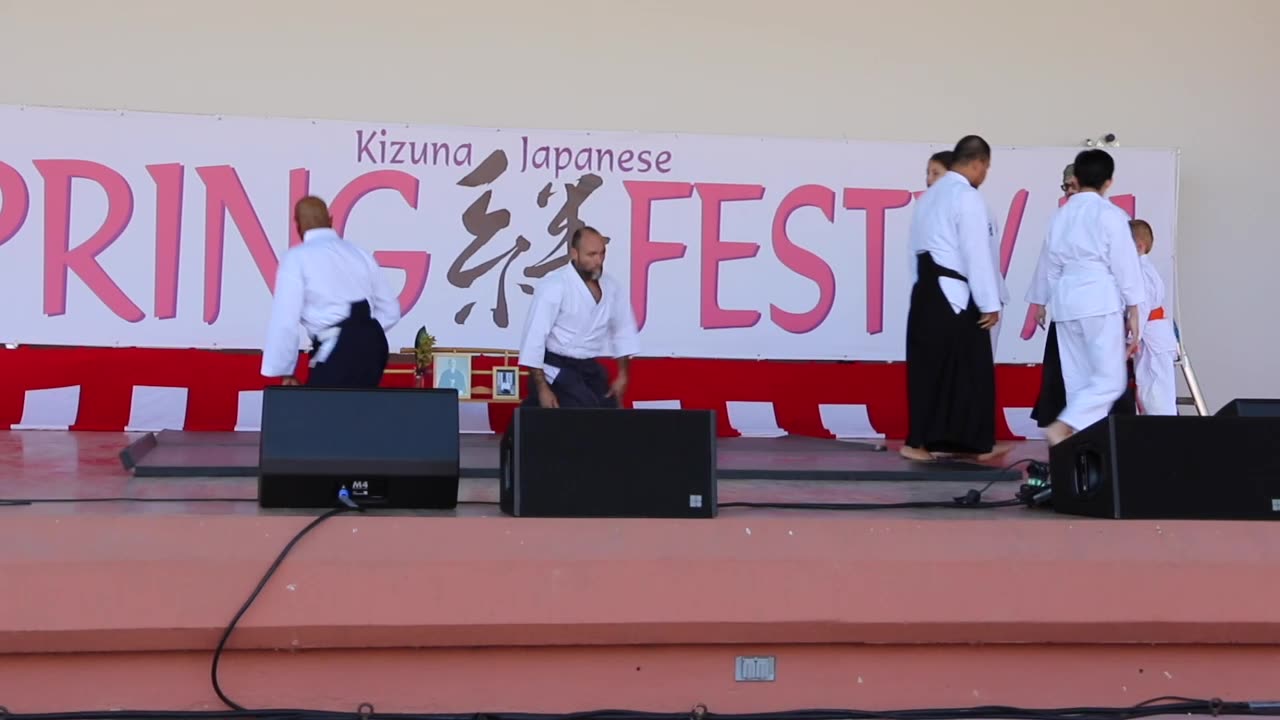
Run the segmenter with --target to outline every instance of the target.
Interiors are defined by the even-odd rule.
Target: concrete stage
[[[464,480],[457,512],[339,515],[299,542],[240,624],[221,663],[222,688],[243,706],[351,710],[368,701],[380,712],[572,711],[606,707],[679,712],[701,703],[720,713],[816,708],[1129,705],[1161,695],[1258,699],[1276,697],[1274,669],[1280,660],[1280,526],[1274,523],[1099,521],[1022,508],[839,512],[725,508],[714,521],[509,519],[497,513],[495,480]],[[0,704],[17,713],[119,708],[170,710],[219,708],[209,682],[209,659],[221,632],[284,545],[309,521],[309,514],[260,511],[252,477],[137,478],[123,468],[116,454],[137,436],[110,433],[0,432],[0,495],[4,497],[86,500],[0,507]],[[719,489],[722,502],[894,502],[950,499],[979,484],[955,478],[923,481],[726,480]],[[772,682],[736,682],[735,663],[739,656],[775,657],[777,674]],[[1010,498],[1018,483],[996,482],[986,499]],[[1028,444],[1009,458],[1045,457],[1044,447]],[[117,497],[186,501],[91,501]]]
[[[918,463],[903,459],[897,451],[889,452],[885,442],[851,442],[805,437],[717,439],[719,479],[908,481],[955,480],[978,483],[1018,480],[1020,473],[1003,469],[997,464],[985,465],[961,461]],[[138,477],[254,477],[258,476],[260,432],[198,432],[164,431],[146,434],[131,443],[121,454],[122,463]],[[462,434],[460,460],[462,476],[470,478],[498,478],[500,436],[492,434]]]

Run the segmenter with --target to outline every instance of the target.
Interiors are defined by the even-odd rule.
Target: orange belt
[[[1165,319],[1165,312],[1163,307],[1158,307],[1149,312],[1148,321],[1152,321]]]

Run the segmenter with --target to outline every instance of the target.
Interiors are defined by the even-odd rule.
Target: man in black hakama
[[[584,226],[573,234],[570,246],[570,263],[543,278],[536,289],[522,339],[519,363],[529,369],[529,384],[524,405],[545,407],[620,408],[629,380],[629,360],[638,350],[638,333],[630,303],[621,286],[602,271],[607,243],[598,231]],[[618,372],[612,383],[598,359],[611,351],[618,363]]]
[[[924,449],[927,453],[981,455],[993,450],[995,432],[995,379],[993,354],[989,332],[979,324],[982,314],[972,300],[963,312],[956,314],[936,281],[942,277],[965,280],[964,276],[938,265],[927,252],[917,255],[918,279],[912,290],[907,329],[907,351],[909,432],[906,447]]]
[[[266,345],[263,354],[262,375],[282,378],[284,385],[298,385],[294,373],[298,358],[298,325],[302,325],[312,342],[308,387],[350,388],[376,388],[380,383],[390,354],[386,333],[401,317],[400,307],[373,255],[336,234],[326,204],[318,198],[307,197],[295,206],[295,221],[304,242],[286,252],[277,273]]]
[[[917,201],[912,223],[910,243],[912,270],[915,276],[907,325],[907,358],[909,431],[901,454],[908,459],[926,461],[940,455],[960,455],[987,460],[1008,452],[1008,446],[995,444],[995,370],[990,330],[998,324],[1004,300],[998,263],[992,251],[988,208],[977,189],[985,179],[991,160],[990,146],[980,137],[969,136],[960,141],[953,152],[951,170],[936,181]]]

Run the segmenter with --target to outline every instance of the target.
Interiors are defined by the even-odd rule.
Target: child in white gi
[[[1059,353],[1066,392],[1066,406],[1044,432],[1051,446],[1103,419],[1127,386],[1127,359],[1137,351],[1141,330],[1139,310],[1145,296],[1140,262],[1128,224],[1128,216],[1104,197],[1112,182],[1115,169],[1114,159],[1102,149],[1081,151],[1073,166],[1080,189],[1053,215],[1032,286],[1048,289],[1058,331]]]
[[[1141,304],[1139,313],[1143,324],[1140,343],[1134,364],[1140,413],[1146,415],[1177,415],[1176,396],[1175,364],[1178,354],[1178,345],[1172,322],[1165,309],[1165,290],[1163,280],[1149,257],[1154,241],[1153,230],[1146,221],[1136,219],[1129,222],[1133,238],[1138,250],[1145,288],[1145,301]]]

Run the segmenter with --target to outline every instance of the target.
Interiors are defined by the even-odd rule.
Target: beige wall
[[[276,0],[0,0],[0,103],[526,127],[657,130],[946,142],[975,131],[997,144],[1067,145],[1111,130],[1127,145],[1181,147],[1180,278],[1183,332],[1212,407],[1238,396],[1280,396],[1280,380],[1271,367],[1280,348],[1273,293],[1280,284],[1280,242],[1267,214],[1280,205],[1273,174],[1280,161],[1274,134],[1280,114],[1280,0],[877,0],[694,0],[286,1]]]

